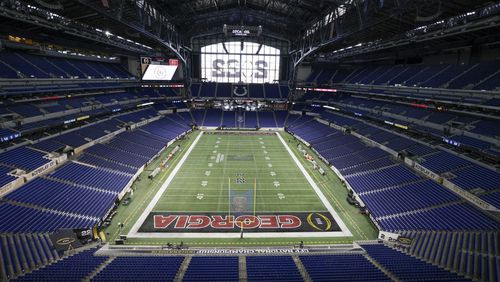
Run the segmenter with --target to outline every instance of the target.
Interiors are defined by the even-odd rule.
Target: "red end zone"
[[[177,232],[181,233],[198,232],[240,232],[242,227],[245,232],[321,232],[342,231],[329,212],[316,212],[308,213],[304,212],[296,213],[259,213],[255,215],[249,215],[245,214],[237,215],[231,215],[219,213],[178,213],[152,212],[140,228],[138,232]]]

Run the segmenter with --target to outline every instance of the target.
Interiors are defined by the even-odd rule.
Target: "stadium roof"
[[[300,45],[304,38],[311,34],[321,43],[334,36],[336,41],[330,43],[322,50],[327,52],[344,48],[358,43],[391,38],[406,31],[479,8],[492,3],[488,0],[341,0],[112,0],[20,0],[15,2],[36,6],[71,20],[79,22],[151,47],[165,47],[178,54],[182,53],[192,37],[207,34],[222,33],[223,24],[233,25],[262,26],[263,34],[288,40],[294,45]],[[16,16],[8,20],[2,19],[1,23],[9,26],[18,27],[22,30],[33,30],[35,34],[39,34],[40,27],[32,29],[25,21],[26,28],[10,21],[16,21]],[[0,9],[4,6],[13,5],[11,1],[0,0]],[[330,33],[316,36],[318,22],[323,28],[322,33]],[[54,32],[49,29],[46,33]]]
[[[358,27],[367,28],[368,16],[378,18],[378,23],[373,25],[372,32],[399,32],[416,27],[427,21],[431,21],[456,15],[492,2],[487,0],[425,0],[401,0],[397,1],[377,0],[125,0],[121,1],[97,0],[47,0],[32,2],[39,3],[56,3],[60,5],[60,11],[63,15],[102,27],[106,26],[118,28],[114,32],[121,30],[111,18],[122,19],[132,23],[144,20],[141,24],[147,30],[161,14],[167,22],[172,24],[185,38],[205,32],[216,31],[221,32],[223,24],[238,25],[262,25],[267,32],[282,35],[288,38],[298,38],[311,25],[317,20],[340,8],[338,16],[344,13],[351,16],[352,20],[358,22]],[[141,17],[137,8],[147,9]]]

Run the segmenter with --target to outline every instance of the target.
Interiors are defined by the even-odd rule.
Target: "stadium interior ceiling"
[[[33,4],[71,20],[106,31],[160,50],[168,45],[180,52],[184,48],[190,48],[190,41],[192,37],[204,35],[221,34],[223,24],[238,26],[263,26],[264,36],[271,36],[291,41],[291,51],[298,51],[302,48],[321,47],[318,53],[326,53],[362,43],[396,40],[404,33],[423,26],[458,16],[485,6],[492,2],[487,0],[468,1],[464,0],[443,1],[439,0],[418,1],[402,0],[384,0],[378,1],[364,0],[320,0],[314,1],[294,0],[290,1],[278,0],[214,0],[182,1],[178,0],[132,1],[70,0],[18,1],[2,0],[2,9],[12,9],[23,14],[22,5],[16,3]],[[436,35],[422,42],[411,41],[404,46],[398,46],[397,52],[392,50],[392,56],[407,49],[412,50],[417,49],[421,52],[475,45],[484,42],[496,42],[499,32],[497,23],[487,28],[467,30],[444,35]],[[2,28],[16,31],[16,34],[39,40],[48,40],[65,45],[71,45],[71,40],[64,39],[70,34],[58,32],[56,26],[47,25],[40,21],[20,20],[13,13],[11,17],[1,19]],[[306,36],[309,30],[318,28],[312,35]],[[323,26],[322,22],[334,23]],[[89,47],[97,42],[88,42]],[[108,50],[117,51],[106,45]]]

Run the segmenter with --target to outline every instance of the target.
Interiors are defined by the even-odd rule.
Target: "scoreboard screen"
[[[280,67],[280,49],[255,42],[239,41],[228,41],[209,45],[201,47],[201,77],[208,81],[236,83],[273,83],[279,79]]]
[[[177,59],[168,59],[160,57],[141,57],[141,66],[142,80],[147,81],[163,81],[182,80],[182,72],[181,67]]]

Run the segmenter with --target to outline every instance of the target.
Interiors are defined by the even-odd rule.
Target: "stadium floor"
[[[128,238],[127,244],[150,245],[183,242],[192,246],[239,245],[290,245],[302,240],[307,244],[335,244],[350,243],[354,240],[368,240],[377,238],[377,231],[366,216],[360,214],[359,210],[345,202],[347,192],[336,175],[329,169],[325,175],[320,175],[313,167],[297,150],[297,142],[290,134],[283,132],[279,133],[288,146],[310,176],[317,193],[295,164],[278,137],[270,135],[259,135],[249,136],[205,134],[199,137],[199,131],[195,131],[165,150],[161,157],[150,164],[141,177],[133,186],[134,192],[129,206],[120,205],[111,225],[105,230],[111,243],[122,234],[137,234],[143,234],[137,238]],[[169,227],[159,232],[153,229],[153,214],[166,218],[175,216],[178,225],[182,225],[182,219],[179,212],[196,216],[215,215],[227,218],[244,214],[281,216],[290,214],[305,219],[309,215],[321,217],[328,214],[333,226],[328,230],[336,232],[314,232],[310,227],[306,230],[297,229],[298,233],[277,231],[273,234],[249,229],[245,231],[245,239],[240,239],[237,231],[238,223],[227,234],[208,228],[191,233],[172,229],[174,223],[170,222]],[[168,168],[151,181],[146,177],[178,143],[183,149],[173,157]],[[188,157],[183,156],[196,138],[198,143],[192,149]],[[169,189],[158,192],[166,181]],[[184,157],[184,163],[177,168],[178,162]],[[118,227],[118,223],[124,223],[123,231]],[[321,201],[319,195],[323,196],[326,203]],[[334,229],[337,224],[344,229]],[[202,235],[193,238],[192,234]],[[273,236],[260,236],[267,233]]]

